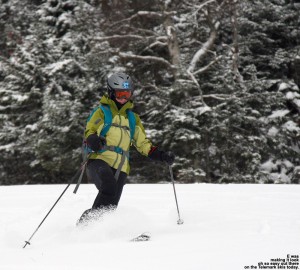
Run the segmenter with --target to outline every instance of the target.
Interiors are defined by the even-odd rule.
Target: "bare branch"
[[[157,36],[159,35],[155,32],[151,30],[147,29],[140,28],[136,27],[130,27],[132,26],[122,24],[118,29],[123,29],[127,32],[125,33],[134,32],[138,32],[142,34],[144,34],[148,36]]]
[[[194,96],[189,98],[188,100],[190,101],[194,100],[192,101],[198,101],[198,100],[202,101],[202,97],[204,98],[209,98],[219,100],[224,100],[222,101],[228,100],[232,100],[233,98],[233,96],[232,95],[224,94],[207,94],[209,95],[204,95],[201,97],[202,96]]]
[[[131,21],[139,17],[144,17],[154,19],[160,19],[167,15],[175,15],[176,13],[175,11],[169,12],[165,12],[161,13],[157,12],[143,11],[138,11],[137,13],[128,18],[118,21],[111,26],[116,26],[114,25],[118,24]]]
[[[165,42],[163,41],[167,42],[168,41],[168,37],[166,36],[160,36],[156,38],[159,42],[160,41]]]
[[[217,30],[219,26],[219,25],[218,21],[211,30],[210,37],[196,53],[193,58],[188,69],[189,72],[193,73],[194,69],[195,69],[196,65],[206,53],[210,48],[213,44],[216,38],[217,34]]]
[[[232,99],[232,95],[216,94],[211,94],[209,95],[203,95],[203,98],[211,98],[219,100],[230,100]]]
[[[137,35],[114,35],[112,36],[100,37],[96,37],[92,40],[99,41],[106,41],[122,39],[139,39],[139,40],[147,38],[148,37],[145,37]]]
[[[207,70],[215,63],[220,59],[223,57],[219,56],[218,57],[214,59],[214,60],[204,67],[201,68],[194,72],[192,73],[195,75],[205,72]]]
[[[159,46],[163,47],[169,45],[165,42],[157,41],[153,43],[148,46],[150,48],[154,47],[155,46]]]
[[[148,46],[144,49],[143,50],[142,52],[144,52],[148,50],[153,48],[154,47],[158,46],[161,47],[165,47],[169,45],[165,42],[164,42],[157,41],[153,43]]]
[[[197,5],[194,6],[194,9],[196,6],[197,10],[193,13],[196,14],[202,9],[202,8],[211,3],[216,2],[216,0],[209,0],[199,6]]]
[[[201,102],[205,105],[207,104],[204,102],[203,95],[202,91],[198,82],[193,74],[188,70],[187,69],[187,74],[189,75],[192,80],[196,85],[198,89],[201,100]]]
[[[169,68],[172,70],[176,68],[172,65],[166,60],[164,58],[152,56],[144,56],[136,55],[125,53],[120,52],[118,55],[122,58],[135,60],[142,61],[147,61],[156,62],[160,63]]]
[[[219,12],[224,9],[222,8],[224,7],[228,0],[224,0],[219,6],[218,4],[217,11],[218,12]]]
[[[216,2],[216,0],[209,0],[205,2],[200,5],[197,5],[193,3],[190,3],[190,1],[182,1],[184,2],[186,6],[190,7],[194,12],[195,8],[197,8],[197,9],[196,13],[197,12],[205,6],[213,2]]]

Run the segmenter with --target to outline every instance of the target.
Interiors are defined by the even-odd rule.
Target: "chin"
[[[116,100],[117,102],[121,104],[124,104],[128,101],[126,100],[121,100],[121,101],[117,99]]]

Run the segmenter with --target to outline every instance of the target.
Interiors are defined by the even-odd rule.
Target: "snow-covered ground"
[[[7,270],[47,270],[51,269],[62,270],[90,269],[115,270],[169,270],[237,270],[258,268],[258,263],[271,263],[271,259],[277,259],[281,262],[289,256],[300,255],[300,185],[218,185],[202,184],[176,185],[179,207],[184,224],[177,225],[177,213],[172,184],[129,184],[125,186],[118,210],[107,216],[101,221],[84,228],[79,228],[74,225],[83,211],[91,206],[96,194],[94,185],[81,185],[77,194],[73,194],[74,185],[72,185],[32,239],[31,245],[23,249],[24,245],[66,186],[62,185],[0,186],[0,270]],[[129,242],[131,238],[143,232],[150,232],[152,237],[150,242]],[[295,258],[295,266],[299,267]]]

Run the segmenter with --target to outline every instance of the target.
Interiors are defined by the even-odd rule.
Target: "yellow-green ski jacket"
[[[112,114],[112,124],[117,124],[111,126],[106,135],[106,140],[107,146],[116,146],[122,148],[123,151],[128,151],[132,143],[141,154],[147,156],[152,146],[151,142],[147,139],[144,128],[142,124],[139,116],[135,113],[134,114],[136,121],[135,132],[131,143],[130,137],[129,120],[128,121],[126,110],[128,109],[132,109],[134,105],[132,101],[128,101],[119,111],[114,101],[109,98],[109,97],[105,95],[100,99],[100,104],[107,105],[109,106]],[[90,135],[96,133],[99,137],[104,124],[104,114],[101,108],[97,108],[97,109],[93,111],[88,120],[86,125],[85,134],[85,139]],[[89,159],[100,159],[106,162],[110,166],[118,170],[119,163],[120,165],[122,155],[117,153],[114,151],[107,150],[101,153],[92,153]],[[130,169],[129,160],[126,158],[121,170],[129,175]],[[118,126],[127,126],[128,130],[120,127]]]

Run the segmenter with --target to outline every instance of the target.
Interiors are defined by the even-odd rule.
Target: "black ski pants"
[[[123,190],[123,186],[125,185],[127,174],[123,172],[120,173],[118,180],[114,177],[116,170],[108,165],[105,161],[98,159],[88,160],[87,167],[87,176],[89,181],[95,184],[99,192],[95,199],[92,209],[100,209],[108,207],[117,207]]]

